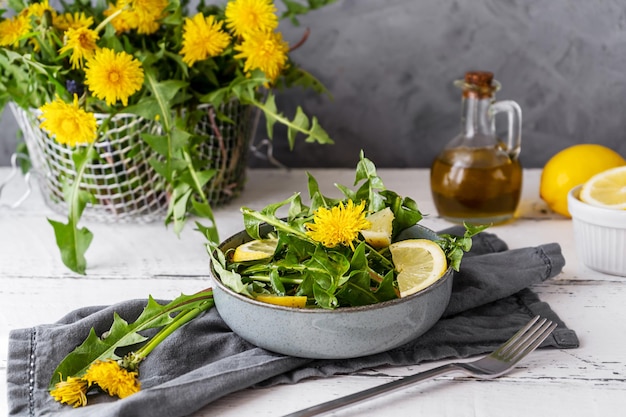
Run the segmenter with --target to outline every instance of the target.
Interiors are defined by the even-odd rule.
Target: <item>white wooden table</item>
[[[511,248],[530,246],[551,242],[560,242],[567,263],[561,275],[533,288],[580,337],[581,348],[570,350],[541,350],[533,353],[508,375],[492,381],[440,378],[337,412],[337,416],[533,416],[622,416],[626,407],[626,279],[593,272],[579,263],[575,251],[571,221],[547,213],[538,195],[539,169],[524,172],[524,191],[518,219],[511,223],[489,229],[508,242]],[[109,304],[133,298],[144,298],[149,294],[162,299],[174,298],[182,292],[189,294],[210,285],[208,274],[209,263],[202,236],[188,226],[179,238],[160,223],[141,225],[87,223],[96,236],[87,254],[88,275],[83,277],[72,273],[61,264],[51,228],[45,217],[60,218],[44,205],[40,193],[36,190],[18,209],[0,207],[0,415],[6,415],[6,361],[9,330],[55,321],[68,312],[81,306]],[[196,416],[279,416],[310,405],[374,386],[434,366],[425,364],[420,366],[381,368],[353,375],[307,380],[297,384],[243,391],[229,395],[207,406]],[[242,229],[242,222],[238,207],[244,205],[257,209],[306,189],[305,170],[250,170],[244,194],[228,206],[215,210],[222,239]],[[423,213],[430,214],[421,223],[436,230],[451,226],[437,216],[430,196],[428,170],[380,169],[379,173],[388,188],[415,199]],[[310,171],[318,180],[324,192],[333,193],[333,182],[352,186],[354,170],[315,170]],[[12,202],[25,187],[16,179],[0,194],[0,205]],[[8,168],[0,168],[0,181],[8,175]]]

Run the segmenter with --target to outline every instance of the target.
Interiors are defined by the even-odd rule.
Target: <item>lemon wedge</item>
[[[245,243],[237,247],[234,252],[231,260],[236,263],[238,262],[242,262],[259,260],[271,257],[274,253],[276,249],[278,241],[277,239],[263,239],[259,240],[253,240]]]
[[[626,166],[619,167],[607,170],[595,175],[584,184],[580,193],[580,199],[584,202],[596,206],[613,209],[626,210]]]
[[[256,295],[256,300],[267,303],[277,305],[288,307],[303,308],[306,306],[307,300],[307,296],[289,296],[267,295]]]
[[[431,285],[444,275],[447,269],[447,260],[445,254],[439,245],[431,240],[423,239],[410,239],[393,243],[389,247],[396,270],[398,273],[397,280],[401,297],[405,297],[415,293]]]
[[[361,230],[360,232],[367,243],[371,246],[377,249],[387,247],[391,244],[392,228],[392,224],[395,217],[393,212],[388,206],[386,208],[370,215],[366,218],[371,224],[370,229]]]

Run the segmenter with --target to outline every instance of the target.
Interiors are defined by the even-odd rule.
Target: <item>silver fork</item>
[[[510,339],[489,355],[473,362],[459,363],[452,363],[441,366],[346,396],[338,399],[323,403],[289,414],[283,417],[305,417],[317,415],[340,408],[416,383],[453,373],[461,373],[483,379],[495,378],[504,374],[513,368],[523,358],[538,347],[552,332],[558,325],[549,320],[536,316]]]

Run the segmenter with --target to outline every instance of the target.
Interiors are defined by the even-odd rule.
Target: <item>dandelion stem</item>
[[[212,290],[206,290],[195,294],[206,300],[198,305],[188,310],[183,310],[175,317],[173,321],[164,327],[145,345],[136,351],[134,356],[137,360],[141,360],[147,356],[157,346],[171,334],[182,326],[195,318],[205,311],[213,307],[214,305],[214,300],[212,296]],[[210,297],[207,299],[207,293],[208,292]]]
[[[125,7],[120,9],[116,11],[110,15],[105,19],[96,27],[94,31],[98,34],[106,25],[107,24],[116,17],[120,15],[128,6]]]
[[[299,230],[285,222],[278,219],[274,216],[269,216],[259,212],[250,209],[242,206],[241,211],[245,216],[247,215],[255,218],[272,226],[277,230],[281,230],[294,235],[301,239],[312,243],[316,243],[305,233]]]
[[[291,284],[298,285],[302,283],[304,279],[291,278],[279,277],[280,281],[287,284]],[[253,280],[265,282],[270,282],[270,277],[265,275],[251,275],[246,277],[249,278]]]

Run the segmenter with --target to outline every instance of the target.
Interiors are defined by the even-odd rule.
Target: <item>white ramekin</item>
[[[577,254],[584,264],[590,268],[604,273],[621,276],[626,276],[626,210],[615,210],[598,207],[582,202],[579,198],[579,193],[582,186],[577,186],[568,193],[568,206],[572,219]]]

